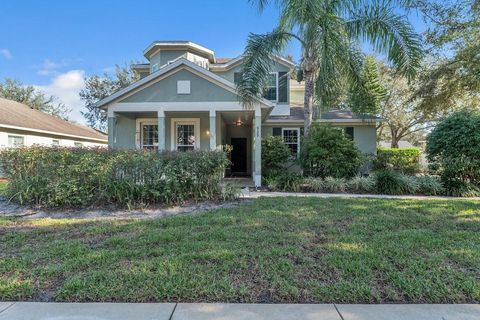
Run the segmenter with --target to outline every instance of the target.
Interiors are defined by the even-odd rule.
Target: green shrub
[[[440,178],[435,176],[418,176],[414,178],[416,179],[418,184],[418,188],[417,193],[420,194],[424,195],[433,196],[443,195],[445,192],[442,182]]]
[[[324,183],[323,179],[320,178],[308,177],[309,178],[305,178],[304,182],[307,189],[310,191],[318,193],[324,192]]]
[[[355,176],[358,172],[363,162],[362,156],[359,150],[355,147],[354,142],[345,136],[342,130],[330,126],[314,124],[311,128],[308,135],[303,139],[301,149],[300,161],[304,171],[307,176],[319,177],[324,178],[328,177],[339,178],[349,178]]]
[[[162,153],[127,150],[111,150],[99,149],[30,147],[10,149],[0,152],[0,159],[4,165],[4,170],[10,182],[6,193],[15,201],[24,204],[35,204],[50,207],[83,207],[95,204],[106,204],[129,205],[160,203],[177,203],[187,200],[216,199],[222,197],[221,182],[228,159],[223,151],[167,152]]]
[[[277,136],[270,136],[262,139],[262,149],[261,153],[262,163],[262,173],[267,174],[270,172],[276,172],[280,171],[291,156],[291,153],[289,149],[284,143],[282,138]]]
[[[323,191],[329,193],[344,193],[347,189],[347,181],[342,178],[338,178],[328,177],[324,179],[323,184]]]
[[[370,177],[355,177],[348,181],[347,183],[347,187],[348,191],[355,193],[371,193],[375,192],[375,181],[373,177],[369,176]]]
[[[442,179],[445,190],[448,195],[462,196],[468,196],[477,195],[480,187],[480,111],[461,111],[453,114],[441,121],[427,137],[427,155],[432,167],[436,167]]]
[[[241,188],[239,184],[231,182],[224,182],[221,186],[221,199],[224,201],[229,201],[234,200],[240,197],[241,193]]]
[[[286,171],[281,173],[279,172],[264,176],[264,183],[267,187],[273,191],[277,191],[296,192],[300,191],[300,188],[304,180],[300,174],[293,172]]]
[[[399,176],[400,180],[400,184],[402,191],[403,194],[407,194],[412,195],[418,194],[420,188],[420,184],[416,176],[412,176],[401,174]]]
[[[417,148],[407,148],[389,149],[379,148],[377,151],[377,156],[374,162],[374,169],[379,170],[391,169],[397,171],[407,174],[412,174],[420,172],[419,156],[420,158],[420,150]]]
[[[377,192],[381,194],[396,195],[400,195],[406,193],[406,188],[405,184],[408,183],[402,174],[392,170],[379,170],[374,175],[375,183]]]

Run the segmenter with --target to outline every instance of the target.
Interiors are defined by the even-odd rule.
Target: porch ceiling
[[[252,123],[254,116],[254,112],[252,111],[241,111],[237,112],[220,112],[220,114],[222,118],[227,125],[233,125],[239,120],[244,123]]]

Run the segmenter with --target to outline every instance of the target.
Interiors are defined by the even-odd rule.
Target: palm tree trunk
[[[304,98],[304,134],[307,135],[312,124],[313,119],[314,103],[314,97],[315,91],[314,93],[315,73],[311,70],[304,70],[305,91]]]

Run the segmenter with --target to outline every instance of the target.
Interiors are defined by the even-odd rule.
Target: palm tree
[[[304,109],[305,122],[304,129],[306,135],[312,123],[314,106],[321,108],[341,88],[347,84],[362,83],[361,74],[363,56],[360,51],[360,41],[369,42],[376,51],[384,55],[397,71],[410,78],[414,76],[421,57],[420,37],[416,34],[406,18],[396,12],[407,7],[410,0],[274,0],[280,10],[280,17],[278,25],[272,32],[265,34],[250,34],[244,53],[243,73],[237,87],[242,104],[247,108],[252,107],[257,97],[261,96],[266,85],[272,65],[272,55],[280,54],[291,40],[296,40],[301,44],[302,54],[299,67],[305,84]],[[272,0],[248,0],[258,6],[261,11]]]

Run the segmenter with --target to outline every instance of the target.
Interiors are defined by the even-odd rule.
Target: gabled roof
[[[31,108],[27,105],[3,98],[0,98],[0,128],[6,128],[30,131],[55,135],[67,136],[98,141],[107,143],[107,136],[93,129],[66,121],[53,116]]]
[[[213,82],[224,86],[232,92],[236,94],[236,89],[235,84],[206,69],[201,67],[194,63],[182,57],[170,64],[164,66],[157,71],[149,75],[125,88],[120,90],[113,94],[97,102],[95,107],[102,107],[119,99],[130,92],[143,86],[147,86],[156,79],[182,66],[190,68],[202,74],[204,77]],[[273,104],[269,101],[260,97],[258,101],[266,107],[273,107]]]
[[[235,66],[243,60],[244,57],[245,56],[241,55],[235,58],[231,59],[230,59],[224,63],[220,63],[212,64],[210,65],[210,69],[217,71],[225,70],[225,71],[230,69]],[[296,66],[295,63],[289,60],[278,55],[273,55],[272,58],[275,61],[288,67],[289,68],[293,68]]]

